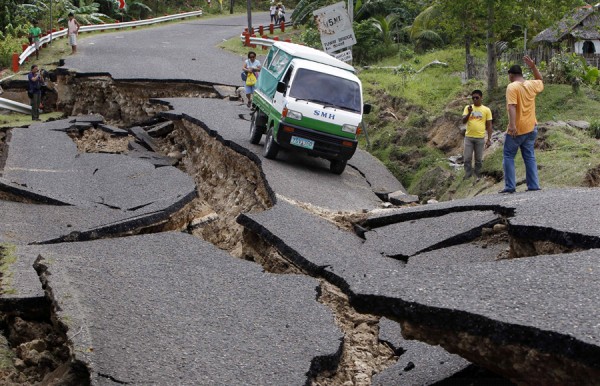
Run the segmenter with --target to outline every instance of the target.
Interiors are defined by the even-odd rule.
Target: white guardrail
[[[189,12],[143,20],[118,23],[89,25],[81,26],[78,32],[83,32],[100,31],[112,29],[119,29],[140,26],[149,25],[173,20],[184,19],[188,17],[199,16],[203,14],[202,10]],[[67,35],[67,29],[63,29],[44,36],[40,40],[40,45],[49,43],[53,40]],[[19,65],[22,65],[25,60],[31,55],[35,53],[35,45],[29,45],[19,57]]]
[[[3,98],[0,98],[0,109],[4,109],[14,111],[25,114],[27,114],[31,112],[31,106],[18,102]]]

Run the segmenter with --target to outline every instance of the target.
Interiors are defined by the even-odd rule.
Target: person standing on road
[[[492,126],[492,114],[490,109],[482,104],[482,99],[483,93],[479,90],[475,90],[470,94],[474,103],[467,105],[464,109],[462,119],[463,124],[467,124],[464,142],[464,151],[463,155],[464,161],[465,178],[470,178],[473,174],[472,158],[474,153],[475,162],[474,173],[477,180],[479,180],[481,171],[484,148],[491,146]],[[487,141],[484,139],[487,131]]]
[[[537,136],[537,123],[535,107],[535,101],[536,95],[543,91],[544,87],[541,74],[533,61],[529,56],[524,56],[524,62],[532,70],[535,80],[525,80],[520,65],[511,66],[508,73],[510,83],[506,90],[506,99],[509,121],[505,138],[503,152],[503,164],[505,187],[498,193],[514,193],[516,189],[516,177],[514,160],[519,148],[525,164],[527,191],[533,191],[540,190],[534,147],[535,140]]]
[[[278,3],[277,5],[278,9],[276,19],[277,17],[277,24],[279,24],[283,22],[285,23],[285,8],[283,4],[282,3]]]
[[[38,22],[39,21],[35,20],[32,23],[32,27],[30,28],[29,33],[30,44],[34,44],[35,46],[36,59],[39,59],[40,39],[42,32],[41,28],[38,26]]]
[[[77,37],[80,26],[76,19],[75,20],[74,15],[72,12],[68,14],[68,30],[69,44],[70,44],[72,48],[72,53],[70,54],[75,54],[77,50]]]
[[[258,73],[261,69],[260,61],[256,58],[256,54],[253,50],[248,53],[248,58],[244,62],[243,69],[249,77],[251,73],[254,75],[255,79],[258,78]],[[250,109],[252,106],[252,100],[253,94],[255,90],[255,84],[248,84],[250,83],[247,79],[245,87],[245,91],[247,99],[247,105]]]
[[[42,72],[39,69],[37,65],[32,65],[30,73],[28,75],[28,93],[30,97],[31,103],[31,112],[33,121],[40,121],[39,114],[39,108],[41,101],[41,93],[43,78]]]
[[[274,24],[277,22],[276,17],[277,12],[278,10],[276,5],[274,2],[274,0],[272,0],[271,3],[269,10],[270,12],[270,23]]]

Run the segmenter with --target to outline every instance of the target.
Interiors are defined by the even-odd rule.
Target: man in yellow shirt
[[[473,102],[465,107],[463,113],[462,122],[467,124],[464,142],[464,151],[463,155],[465,174],[465,178],[470,178],[473,173],[472,159],[475,154],[475,164],[474,173],[476,178],[479,179],[482,163],[484,147],[491,146],[492,126],[492,114],[490,109],[482,104],[482,91],[478,90],[474,90],[471,94]],[[484,140],[487,132],[487,141]]]
[[[537,136],[537,124],[535,108],[535,98],[544,88],[541,75],[534,62],[529,56],[525,56],[523,60],[533,73],[535,80],[525,80],[520,65],[513,65],[508,72],[510,83],[507,87],[506,94],[506,99],[509,121],[503,149],[503,164],[505,187],[498,193],[514,193],[516,189],[516,179],[514,159],[519,149],[525,164],[527,191],[533,191],[540,190],[534,147],[535,140]]]

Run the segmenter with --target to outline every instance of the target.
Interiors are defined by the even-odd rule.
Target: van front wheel
[[[258,120],[260,112],[261,111],[257,110],[252,114],[251,118],[250,135],[250,143],[255,144],[259,144],[260,141],[263,133],[261,129],[257,127],[256,121]]]
[[[273,136],[273,129],[271,128],[268,132],[264,149],[264,156],[269,159],[275,159],[277,156],[279,150],[279,146],[275,141],[275,140]]]
[[[347,160],[331,160],[330,163],[330,171],[335,174],[339,175],[343,173],[347,164]]]

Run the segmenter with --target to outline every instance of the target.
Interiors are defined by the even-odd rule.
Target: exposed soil
[[[366,386],[371,384],[371,379],[373,375],[378,373],[395,363],[398,358],[388,345],[379,340],[379,317],[359,313],[350,306],[348,298],[340,289],[325,281],[321,281],[321,294],[319,301],[331,308],[334,313],[336,322],[344,334],[344,340],[341,360],[337,371],[331,374],[322,374],[312,381],[312,385],[362,385]]]
[[[429,140],[428,145],[437,148],[445,153],[449,155],[462,154],[463,143],[464,139],[464,131],[461,130],[461,124],[455,115],[447,113],[435,120],[432,125],[432,128],[429,132]]]
[[[588,170],[585,176],[583,185],[587,187],[596,187],[600,186],[600,165],[597,165],[597,166]]]
[[[77,146],[79,153],[126,153],[128,150],[128,143],[134,139],[134,137],[130,135],[117,137],[99,129],[92,128],[84,131],[81,135],[73,133],[69,134]]]
[[[600,379],[600,373],[597,369],[572,360],[563,355],[559,352],[551,353],[539,351],[527,346],[495,342],[487,337],[477,336],[470,333],[449,328],[426,323],[414,323],[407,321],[401,321],[402,336],[407,339],[416,339],[434,345],[439,345],[450,352],[457,354],[473,362],[484,364],[487,369],[504,374],[515,374],[513,378],[520,385],[570,385],[589,384],[591,379]],[[520,375],[524,368],[528,369],[529,379],[524,379]],[[514,371],[516,363],[521,371]],[[547,365],[539,367],[542,362]],[[487,380],[494,385],[493,380]],[[555,369],[549,372],[548,369]]]
[[[59,97],[57,103],[58,109],[70,115],[101,113],[109,123],[118,123],[122,125],[129,125],[145,121],[150,117],[155,116],[158,112],[168,110],[167,106],[150,102],[150,98],[187,97],[218,97],[212,86],[182,82],[131,82],[115,81],[108,76],[86,77],[78,77],[72,73],[67,75],[59,75],[56,87]]]
[[[73,386],[89,384],[89,373],[83,364],[72,362],[71,355],[66,336],[62,331],[51,323],[49,315],[45,315],[40,319],[32,319],[12,314],[5,313],[0,315],[0,325],[4,333],[0,337],[0,384],[5,385],[30,385],[34,384],[47,385],[64,385]]]

